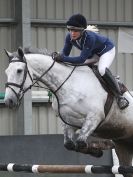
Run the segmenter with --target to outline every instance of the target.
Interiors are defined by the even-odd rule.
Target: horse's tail
[[[97,33],[99,33],[99,28],[98,30],[97,26],[93,25],[88,25],[86,29],[84,30],[89,31],[91,31]]]

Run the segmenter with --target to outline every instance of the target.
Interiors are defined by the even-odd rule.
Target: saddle
[[[107,116],[110,110],[115,96],[114,95],[112,91],[102,77],[99,72],[98,69],[97,65],[92,65],[90,66],[89,66],[92,70],[100,82],[102,86],[104,89],[108,94],[106,102],[104,106],[105,117]],[[118,82],[122,96],[127,90],[127,89],[125,85],[120,81],[118,77],[115,77],[117,82]]]

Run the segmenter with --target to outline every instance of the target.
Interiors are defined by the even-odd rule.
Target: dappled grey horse
[[[126,109],[122,110],[119,109],[115,99],[107,116],[105,116],[104,107],[107,97],[107,92],[104,90],[99,81],[93,72],[92,69],[87,66],[81,66],[77,67],[55,62],[50,55],[45,54],[31,53],[24,54],[23,50],[20,47],[16,53],[11,53],[7,51],[6,52],[9,58],[10,62],[9,66],[6,70],[7,79],[5,95],[5,101],[6,105],[12,108],[18,106],[25,92],[33,86],[38,80],[43,83],[54,93],[55,97],[53,103],[53,108],[63,121],[64,140],[64,144],[66,148],[78,151],[87,147],[90,135],[97,137],[108,139],[113,141],[115,145],[115,149],[119,159],[121,165],[131,165],[132,161],[133,149],[133,99],[131,95],[127,92],[123,95],[128,99],[130,103]],[[77,134],[77,130],[79,130]]]

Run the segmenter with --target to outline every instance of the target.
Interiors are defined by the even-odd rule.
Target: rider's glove
[[[54,52],[52,53],[52,57],[55,61],[59,62],[63,60],[62,55],[60,53]]]

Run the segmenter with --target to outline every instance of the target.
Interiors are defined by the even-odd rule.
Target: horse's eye
[[[18,69],[17,72],[19,75],[22,71],[22,69]]]

